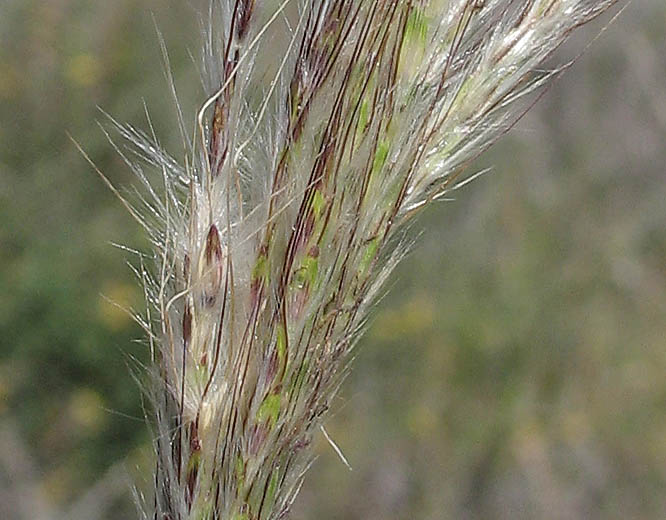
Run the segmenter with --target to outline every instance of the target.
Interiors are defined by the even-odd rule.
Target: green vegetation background
[[[494,165],[494,172],[471,184],[452,201],[433,206],[418,224],[423,233],[415,252],[402,264],[361,345],[354,371],[337,403],[328,429],[355,469],[350,473],[321,438],[316,446],[320,456],[297,503],[293,519],[666,519],[666,40],[666,8],[661,0],[634,1],[508,138],[480,160],[476,168]],[[130,374],[147,354],[138,327],[107,299],[139,309],[142,294],[125,263],[129,256],[110,243],[144,248],[146,239],[66,137],[69,131],[115,184],[129,187],[134,179],[95,124],[99,106],[122,121],[145,127],[142,98],[164,143],[178,154],[173,106],[166,87],[152,14],[169,43],[173,68],[185,106],[192,108],[202,99],[187,48],[197,50],[196,14],[188,2],[148,0],[93,1],[89,0],[3,0],[0,11],[0,519],[135,519],[127,474],[149,481],[150,439],[142,418],[140,392]],[[560,53],[560,61],[577,54],[608,21],[608,17],[578,34]]]

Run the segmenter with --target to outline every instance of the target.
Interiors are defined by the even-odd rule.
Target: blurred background
[[[354,468],[350,473],[324,441],[294,511],[293,519],[666,519],[666,11],[663,0],[635,0],[512,133],[476,163],[475,168],[495,169],[457,194],[457,200],[432,206],[418,223],[423,235],[413,254],[402,263],[361,344],[353,372],[336,404],[328,429]],[[96,125],[99,106],[119,119],[145,128],[144,99],[162,142],[178,154],[174,112],[163,73],[155,24],[166,37],[173,69],[185,107],[196,107],[201,98],[189,52],[197,54],[196,6],[202,3],[156,0],[1,0],[0,5],[0,477],[0,518],[11,520],[135,519],[130,483],[150,480],[150,440],[132,370],[147,356],[138,327],[108,299],[139,309],[143,297],[126,263],[129,255],[110,243],[144,248],[146,239],[68,139],[69,132],[116,185],[130,185],[134,179]],[[577,54],[611,19],[607,16],[580,31],[559,53],[558,62]]]

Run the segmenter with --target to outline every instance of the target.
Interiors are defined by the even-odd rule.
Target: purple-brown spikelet
[[[121,133],[136,145],[138,155],[159,171],[161,189],[153,188],[139,165],[132,165],[151,194],[132,213],[151,231],[156,269],[141,269],[150,312],[142,319],[155,350],[151,395],[155,411],[156,449],[155,499],[145,518],[181,520],[274,520],[286,517],[313,456],[309,447],[347,371],[351,353],[377,292],[403,252],[400,228],[424,206],[470,180],[460,175],[466,165],[510,127],[524,108],[526,96],[535,94],[560,70],[544,71],[540,65],[576,29],[614,4],[614,0],[294,0],[213,0],[208,15],[202,65],[206,95],[191,136],[180,126],[187,156],[176,162],[150,138],[132,128],[119,126]]]

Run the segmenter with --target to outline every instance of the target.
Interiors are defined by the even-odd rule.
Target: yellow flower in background
[[[104,286],[98,299],[97,314],[100,321],[109,329],[114,331],[118,331],[130,325],[132,321],[130,310],[140,298],[137,288],[129,284],[116,281],[109,281]]]
[[[422,333],[428,330],[433,324],[435,317],[435,304],[429,296],[424,294],[416,295],[399,309],[389,309],[379,313],[371,331],[374,338],[385,341],[390,339],[411,337],[415,334]]]
[[[65,75],[69,82],[80,87],[91,87],[98,83],[101,75],[101,68],[99,60],[95,56],[85,53],[72,57],[66,65]]]
[[[79,388],[72,393],[69,400],[68,414],[77,429],[84,433],[93,433],[99,430],[104,423],[105,415],[103,399],[98,393],[88,388]]]

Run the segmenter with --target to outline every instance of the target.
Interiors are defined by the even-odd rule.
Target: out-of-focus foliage
[[[634,2],[503,143],[475,167],[494,166],[495,171],[461,191],[456,202],[444,202],[431,209],[418,226],[425,231],[412,256],[404,262],[388,295],[377,310],[329,429],[355,469],[349,473],[324,441],[293,518],[433,519],[464,518],[662,518],[666,516],[666,180],[666,46],[664,36],[666,9],[660,0]],[[139,390],[130,373],[147,353],[139,328],[107,298],[123,306],[140,306],[141,293],[124,261],[129,255],[109,245],[111,241],[142,248],[144,237],[66,137],[69,131],[115,184],[128,186],[133,178],[96,126],[97,104],[121,120],[146,128],[142,96],[158,133],[177,152],[175,114],[163,73],[151,9],[168,41],[177,84],[187,107],[196,106],[198,90],[187,48],[197,49],[195,13],[185,2],[58,0],[8,0],[0,5],[0,415],[0,518],[134,518],[129,487],[118,467],[146,466],[149,437],[143,422]],[[561,56],[574,56],[607,21],[607,17],[561,50]]]
[[[135,308],[141,304],[142,292],[125,264],[126,254],[111,246],[111,241],[141,248],[143,236],[68,139],[67,132],[74,136],[115,184],[129,185],[131,176],[94,121],[101,117],[97,105],[118,117],[144,125],[142,95],[161,134],[169,137],[173,106],[168,102],[155,27],[150,15],[151,1],[96,2],[11,0],[0,3],[0,247],[0,434],[16,442],[0,442],[0,518],[53,518],[54,513],[38,513],[56,508],[65,510],[87,488],[121,460],[134,457],[133,451],[148,439],[140,401],[140,392],[129,371],[146,355],[146,347],[131,342],[142,334],[125,312],[115,305]],[[194,12],[173,2],[169,16],[161,16],[160,27],[185,37],[183,20],[194,20]],[[129,485],[112,480],[117,489],[110,502],[129,502]],[[185,47],[174,53],[177,71],[190,66]],[[121,513],[111,507],[109,519]]]

